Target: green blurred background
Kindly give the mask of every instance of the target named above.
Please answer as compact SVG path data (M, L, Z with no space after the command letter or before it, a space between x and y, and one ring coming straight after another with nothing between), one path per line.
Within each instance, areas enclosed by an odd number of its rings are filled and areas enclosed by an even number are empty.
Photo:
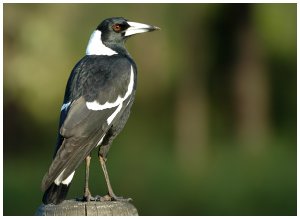
M40 184L43 176L49 167L56 140L58 119L66 82L74 65L85 53L86 46L91 33L102 20L109 17L122 16L132 21L151 24L161 27L162 31L135 36L128 40L127 48L137 63L139 72L137 94L130 118L124 130L114 142L109 155L108 166L112 184L117 195L133 198L133 202L141 215L296 215L296 140L296 76L296 69L296 4L4 4L4 215L32 215L40 204L42 195ZM94 150L92 161L90 185L92 194L106 195L104 179ZM84 180L84 166L81 165L75 177L68 198L82 196Z

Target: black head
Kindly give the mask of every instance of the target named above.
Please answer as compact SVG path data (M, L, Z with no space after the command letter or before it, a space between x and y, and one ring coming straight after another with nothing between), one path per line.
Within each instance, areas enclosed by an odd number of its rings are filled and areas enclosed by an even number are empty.
M113 18L109 18L100 23L91 36L87 47L86 54L89 55L112 55L121 52L126 53L126 50L124 46L125 39L135 34L147 32L160 29L154 26L135 22L131 22L121 17L115 17Z
M98 25L97 30L101 31L101 36L103 44L104 43L118 43L123 42L126 38L135 34L140 33L147 32L159 29L160 28L150 25L133 22L131 22L122 17L114 17L112 18L108 18L103 21Z

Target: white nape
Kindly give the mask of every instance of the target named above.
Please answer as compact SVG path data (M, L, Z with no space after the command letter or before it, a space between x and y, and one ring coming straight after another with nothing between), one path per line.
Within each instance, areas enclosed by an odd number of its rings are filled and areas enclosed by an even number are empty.
M65 185L69 185L70 181L71 182L75 172L74 170L64 181L62 178L63 174L65 170L66 169L64 169L55 180L54 182L56 185L60 185L61 183Z
M111 56L115 54L119 54L117 52L109 48L102 43L101 36L101 31L97 30L95 30L92 34L88 43L88 45L86 51L86 55L102 55Z
M71 103L72 102L67 102L69 103L64 103L61 108L61 112L62 111L68 108Z
M96 111L102 110L115 107L123 103L123 101L127 99L130 94L132 93L134 84L134 75L132 66L131 65L131 70L130 81L128 85L127 91L123 97L118 96L117 100L114 102L113 103L107 102L103 104L99 104L96 99L92 102L86 102L86 105L88 109ZM116 108L118 109L120 107Z

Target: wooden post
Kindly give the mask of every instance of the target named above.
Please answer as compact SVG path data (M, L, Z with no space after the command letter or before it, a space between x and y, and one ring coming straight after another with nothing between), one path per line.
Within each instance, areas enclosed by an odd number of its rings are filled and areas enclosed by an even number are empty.
M102 201L104 202L96 201L84 202L73 200L66 200L61 203L62 204L56 205L51 204L47 205L43 205L45 204L40 205L35 214L37 216L138 216L137 210L131 203L123 201Z

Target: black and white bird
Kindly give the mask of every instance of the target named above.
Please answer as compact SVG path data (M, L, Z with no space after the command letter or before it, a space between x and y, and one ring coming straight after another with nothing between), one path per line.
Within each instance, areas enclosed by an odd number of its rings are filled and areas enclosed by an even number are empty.
M58 134L58 138L53 160L49 169L42 181L42 189L44 193L43 200L43 204L59 204L65 199L76 169L85 159L86 163L86 174L84 194L84 198L87 202L93 198L89 190L88 183L89 174L90 156L91 151L95 148L99 148L98 156L103 170L108 189L108 195L105 196L105 200L122 200L122 197L117 197L113 191L109 179L105 163L110 146L114 138L120 133L128 119L135 95L137 76L137 68L134 61L124 46L125 40L129 37L135 34L147 32L160 29L154 26L135 22L131 22L121 17L113 17L105 20L99 24L91 36L86 50L86 54L74 67L67 83L63 104L61 110Z

